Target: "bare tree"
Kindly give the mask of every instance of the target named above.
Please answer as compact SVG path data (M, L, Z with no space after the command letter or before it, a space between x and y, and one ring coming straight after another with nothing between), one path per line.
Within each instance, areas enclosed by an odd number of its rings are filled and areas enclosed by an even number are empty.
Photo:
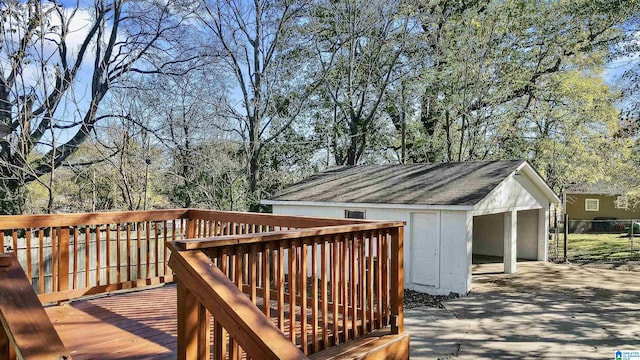
M233 131L244 144L247 163L247 174L250 200L250 204L257 205L261 164L260 159L264 146L293 124L307 102L315 75L307 71L306 56L304 44L305 40L296 29L300 27L306 15L307 1L278 0L274 1L261 0L247 1L223 0L204 0L204 13L200 18L223 49L223 64L232 76L233 82L223 115L238 122Z
M225 104L225 81L211 82L211 78L224 78L214 61L201 69L177 76L160 75L146 78L135 92L125 92L121 101L129 103L129 112L135 122L134 126L151 137L146 141L152 141L154 147L163 149L164 164L162 171L166 180L162 190L174 204L183 207L203 207L230 210L244 207L245 198L239 199L237 193L242 193L246 188L246 178L241 164L242 142L229 140L230 121L218 115Z
M86 5L78 3L71 8L55 1L45 4L37 0L30 0L25 3L15 0L0 3L0 122L11 127L13 143L0 149L0 169L3 197L15 199L12 204L21 204L21 194L25 185L61 165L70 157L95 129L98 122L111 116L101 112L101 104L113 87L126 85L124 81L129 76L172 71L173 65L201 56L197 51L185 51L174 46L180 32L186 25L186 17L182 15L186 4L165 0L158 1L136 0L98 0ZM20 212L20 205L9 208L2 208L2 212Z

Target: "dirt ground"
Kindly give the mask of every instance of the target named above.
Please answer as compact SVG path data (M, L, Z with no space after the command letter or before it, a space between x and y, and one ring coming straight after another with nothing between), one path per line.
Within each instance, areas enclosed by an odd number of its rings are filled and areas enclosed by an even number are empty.
M536 262L518 263L518 273L510 275L502 274L501 264L488 264L476 266L474 270L473 289L469 296L445 302L446 310L428 308L410 309L405 314L405 328L411 335L411 355L413 359L446 358L613 358L616 350L640 350L640 273Z

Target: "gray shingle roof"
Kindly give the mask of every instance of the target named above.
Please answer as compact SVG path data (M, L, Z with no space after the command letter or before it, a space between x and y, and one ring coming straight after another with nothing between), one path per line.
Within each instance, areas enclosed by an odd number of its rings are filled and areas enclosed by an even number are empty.
M488 161L399 165L355 166L344 166L318 173L277 193L270 200L277 201L294 201L401 204L440 205L474 205L481 200L525 161L514 160L512 161Z
M592 184L574 184L570 185L565 189L565 193L583 193L590 194L613 195L620 195L625 193L625 191L622 187L614 183L606 182L602 180Z

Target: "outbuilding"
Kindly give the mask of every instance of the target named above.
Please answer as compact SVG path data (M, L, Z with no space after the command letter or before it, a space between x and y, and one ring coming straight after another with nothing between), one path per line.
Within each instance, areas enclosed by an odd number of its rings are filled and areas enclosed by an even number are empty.
M276 214L406 221L407 225L404 234L405 288L434 294L456 293L465 296L472 288L472 263L473 255L503 258L505 273L515 273L517 259L547 260L549 206L561 201L540 176L525 160L510 161L488 161L400 165L352 166L339 167L318 173L281 191L262 203L271 206Z

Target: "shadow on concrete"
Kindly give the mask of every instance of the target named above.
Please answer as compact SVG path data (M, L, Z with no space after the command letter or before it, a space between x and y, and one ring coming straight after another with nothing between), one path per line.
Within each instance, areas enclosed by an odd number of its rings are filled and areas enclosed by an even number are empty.
M477 358L538 358L542 357L611 358L618 349L637 350L640 342L640 275L633 273L542 263L519 264L519 273L510 275L501 274L491 275L484 274L474 277L474 288L468 297L452 300L445 303L446 308L468 329L460 336L461 342L459 355Z

